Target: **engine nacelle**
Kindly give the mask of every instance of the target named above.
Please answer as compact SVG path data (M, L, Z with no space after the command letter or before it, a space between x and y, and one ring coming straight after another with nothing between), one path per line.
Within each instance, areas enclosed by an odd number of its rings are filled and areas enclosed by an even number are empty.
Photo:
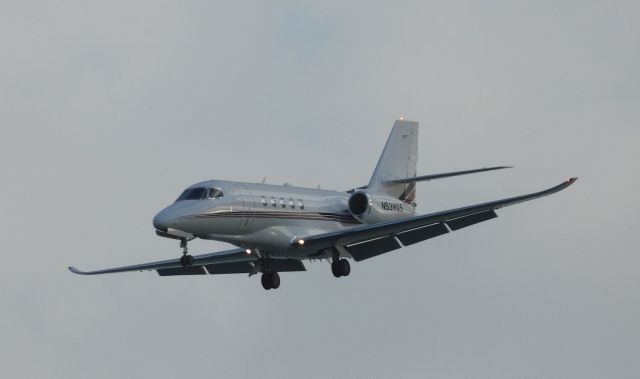
M395 220L415 215L415 210L411 205L407 204L392 196L376 194L371 194L364 192L355 192L350 197L348 201L348 207L351 214L356 218L366 224L372 224L382 222Z

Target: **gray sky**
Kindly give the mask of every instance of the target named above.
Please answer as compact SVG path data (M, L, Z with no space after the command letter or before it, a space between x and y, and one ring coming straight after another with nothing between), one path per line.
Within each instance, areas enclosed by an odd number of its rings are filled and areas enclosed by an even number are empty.
M0 16L0 161L3 252L0 256L0 353L3 378L94 378L249 377L566 378L640 377L640 303L637 252L640 114L640 7L636 1L568 1L314 2L115 1L99 3L76 1L3 1ZM82 278L65 271L70 264L89 269L175 257L180 252L176 242L155 237L150 219L186 186L208 178L270 182L343 189L367 183L394 120L401 115L421 122L419 170L421 174L499 164L515 165L517 169L419 184L419 211L426 212L535 191L556 184L570 175L581 177L575 186L552 197L502 210L498 219L354 265L349 279L336 280L325 263L308 264L309 272L284 274L280 290L264 292L257 277L233 276L159 279L153 272ZM194 241L193 252L209 252L227 247L222 243Z

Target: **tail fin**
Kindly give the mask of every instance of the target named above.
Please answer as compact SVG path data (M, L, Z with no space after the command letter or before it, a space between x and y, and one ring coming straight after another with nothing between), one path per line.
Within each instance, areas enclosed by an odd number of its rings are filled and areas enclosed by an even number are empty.
M367 187L372 191L384 193L396 197L400 200L413 206L415 205L415 183L394 183L391 181L408 178L412 178L416 176L416 167L418 155L418 122L412 121L401 120L396 121L379 160L375 170Z

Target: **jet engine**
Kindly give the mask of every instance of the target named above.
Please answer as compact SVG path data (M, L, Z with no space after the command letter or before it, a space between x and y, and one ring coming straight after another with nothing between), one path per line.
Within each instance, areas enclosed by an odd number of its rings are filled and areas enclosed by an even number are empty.
M360 191L352 194L348 201L348 207L351 214L356 218L366 224L372 224L381 222L390 221L413 216L415 212L414 208L410 205L401 201L395 197L382 194L372 194Z

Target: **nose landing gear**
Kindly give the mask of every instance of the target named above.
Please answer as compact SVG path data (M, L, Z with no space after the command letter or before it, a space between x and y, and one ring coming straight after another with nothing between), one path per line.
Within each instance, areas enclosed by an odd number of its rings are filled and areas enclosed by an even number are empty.
M180 259L180 262L183 267L191 266L193 263L193 258L192 256L188 254L187 239L185 238L181 238L180 241L180 246L183 250L183 255Z

